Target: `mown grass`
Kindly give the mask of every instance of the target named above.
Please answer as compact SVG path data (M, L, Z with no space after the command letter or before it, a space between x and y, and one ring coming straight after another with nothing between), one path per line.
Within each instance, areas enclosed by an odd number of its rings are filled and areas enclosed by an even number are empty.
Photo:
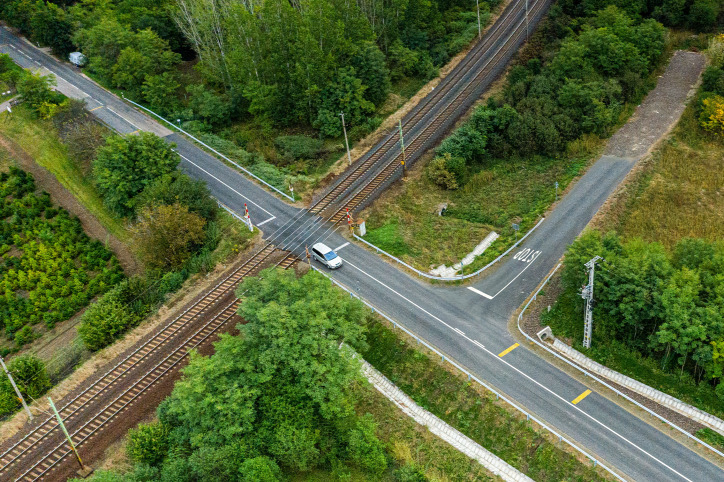
M569 480L584 481L607 480L604 475L587 463L582 462L550 441L510 409L497 402L492 394L482 395L462 376L453 376L438 364L397 336L391 329L380 323L370 323L367 339L370 347L362 356L419 404L536 481L554 481Z
M126 242L129 236L123 222L107 210L102 201L101 197L89 177L84 174L81 167L70 158L67 147L62 144L51 122L36 118L32 112L23 106L16 106L11 114L6 113L0 114L0 133L14 141L40 165L52 173L65 188L95 216L104 227L120 240Z
M416 172L400 187L395 187L361 215L367 220L368 234L365 239L422 270L442 264L452 265L466 255L491 231L495 231L502 236L465 271L474 270L501 254L517 238L511 223L520 224L519 237L534 226L540 217L556 199L555 182L559 182L559 194L586 167L587 156L577 156L573 158L541 158L496 160L472 167L463 186L456 190L444 190L433 183L421 172ZM438 206L444 203L449 205L444 216L437 216Z

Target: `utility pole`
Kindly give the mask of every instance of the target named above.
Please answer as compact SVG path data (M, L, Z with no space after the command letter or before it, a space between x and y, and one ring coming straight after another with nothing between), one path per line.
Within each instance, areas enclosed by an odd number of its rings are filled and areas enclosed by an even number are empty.
M80 466L80 472L86 472L86 468L83 463L71 438L63 422L63 421L52 400L51 397L47 397L50 404L52 410L55 415L59 425L70 445L72 450L73 451Z
M480 17L479 0L476 0L477 15L477 19L479 35L479 39L481 39L481 24Z
M404 142L402 124L401 125L401 120L400 118L399 124L400 146L401 144L402 157L401 164L403 168L403 178L406 178L406 158Z
M342 124L344 135L346 148L347 150L348 164L350 165L352 164L350 151L347 134L346 131L346 127L344 119L344 114L345 113L341 112L340 113Z
M23 407L27 414L30 420L34 420L30 410L16 384L11 374L7 368L2 357L0 357L0 364L10 380L11 384L15 391L18 398L21 402Z
M582 287L581 296L586 302L585 307L585 313L584 336L583 343L584 347L588 349L591 345L592 329L593 318L592 314L594 303L593 294L595 267L598 261L604 259L600 256L596 256L584 265L586 267L589 277L588 285Z

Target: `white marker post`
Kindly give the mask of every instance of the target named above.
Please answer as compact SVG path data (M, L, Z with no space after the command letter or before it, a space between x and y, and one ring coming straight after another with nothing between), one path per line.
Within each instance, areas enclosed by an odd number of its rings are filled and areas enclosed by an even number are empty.
M289 189L291 194L292 200L292 202L295 202L294 195L294 190L292 185L290 183Z
M249 230L253 232L253 226L251 222L248 210L247 204L245 203L244 202L245 212L245 221L247 224L249 228Z

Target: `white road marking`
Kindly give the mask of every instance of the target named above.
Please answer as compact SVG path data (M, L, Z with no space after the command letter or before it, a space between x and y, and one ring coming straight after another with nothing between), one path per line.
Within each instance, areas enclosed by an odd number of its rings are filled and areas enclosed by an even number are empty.
M531 266L534 260L527 264L525 268L519 272L519 273L494 295L489 295L473 287L468 287L468 290L475 292L475 293L484 297L490 300L494 299L498 295L503 291L519 277L526 270Z
M491 296L473 287L468 287L469 290L474 292L488 299L493 299L493 296Z
M472 342L477 346L483 349L485 349L485 346L483 345L478 341L473 339Z
M130 121L118 113L110 107L106 106L107 110L108 110L123 120L127 122L132 126L138 131L143 130L141 129Z
M679 476L683 479L692 482L691 480L631 441L591 415L587 413L577 406L572 404L566 399L535 379L493 353L489 350L483 347L482 350L496 360L501 362L531 382L560 400L592 421L610 432L640 451L641 452ZM343 261L347 264L378 283L416 308L426 314L446 327L454 331L455 328L415 303L403 295L343 258ZM466 336L462 335L466 340L476 344L474 340Z
M214 179L238 195L271 216L275 217L272 213L268 211L249 198L245 196L238 191L227 184L186 157L176 151L179 155L181 157L194 166ZM258 227L261 224L257 224Z
M464 336L465 336L465 333L459 329L457 328L453 328L455 331Z
M274 219L276 219L276 216L273 216L261 222L256 224L256 226L260 226Z
M351 242L347 242L334 249L335 252L340 250L349 245L350 243Z

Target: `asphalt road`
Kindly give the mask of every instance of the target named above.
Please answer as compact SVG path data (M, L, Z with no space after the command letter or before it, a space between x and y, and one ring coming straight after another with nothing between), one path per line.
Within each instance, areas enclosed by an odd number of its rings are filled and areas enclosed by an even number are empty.
M67 65L60 63L7 32L1 31L0 50L11 55L22 66L32 68L43 67L63 79L58 88L68 95L86 99L90 110L108 125L122 133L151 129L175 143L182 158L182 166L191 176L205 180L214 196L238 213L243 213L244 203L248 204L252 219L264 232L266 238L301 255L305 245L321 240L338 250L346 265L331 273L339 282L467 368L606 463L633 480L682 480L703 481L724 480L723 470L594 391L576 405L571 402L589 388L548 363L522 345L499 356L516 342L506 329L511 314L534 289L635 162L634 158L604 156L579 181L537 231L520 247L542 252L529 264L509 257L489 276L477 283L474 287L491 298L461 287L448 287L425 284L399 271L376 255L348 241L322 220L290 206L216 159L127 105Z

